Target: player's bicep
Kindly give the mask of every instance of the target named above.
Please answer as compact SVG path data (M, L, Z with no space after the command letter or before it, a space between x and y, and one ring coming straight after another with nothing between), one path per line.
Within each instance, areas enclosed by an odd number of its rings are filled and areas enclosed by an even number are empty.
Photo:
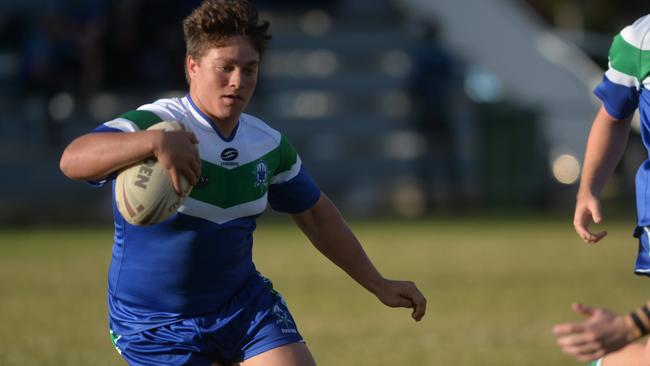
M114 171L103 177L96 179L87 180L86 182L90 185L96 187L102 187L108 183L114 180L117 176L117 171ZM91 133L119 133L126 132L118 128L109 126L106 122L91 131Z

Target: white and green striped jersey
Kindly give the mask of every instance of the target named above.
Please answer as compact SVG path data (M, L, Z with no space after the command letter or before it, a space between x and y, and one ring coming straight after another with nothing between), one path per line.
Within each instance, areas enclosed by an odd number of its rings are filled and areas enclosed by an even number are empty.
M601 82L594 91L595 95L602 100L604 107L609 114L616 119L623 120L631 116L638 107L641 121L641 132L646 149L650 155L650 81L650 15L646 15L625 28L614 37L609 53L609 66ZM650 163L647 159L640 167L637 174L636 181L638 223L641 227L650 225L650 196L648 192L650 185Z
M294 149L283 135L255 117L243 113L232 137L228 139L222 137L213 127L211 120L195 107L189 96L181 99L164 99L141 107L104 124L104 126L126 132L145 130L152 125L163 120L174 120L184 125L188 130L193 132L199 141L199 152L201 159L201 183L192 193L179 212L222 224L234 219L261 214L265 210L267 203L267 192L269 184L279 184L289 181L297 176L301 169L301 160ZM282 211L294 211L289 206ZM305 207L296 207L299 211Z
M650 16L644 16L625 28L614 37L609 53L609 67L605 74L603 81L596 89L596 95L602 99L608 112L614 117L625 120L639 105L639 96L643 88L647 89L650 84L650 39L648 35L650 31Z
M98 127L95 132L132 132L144 130L154 124L164 120L173 120L182 124L197 137L201 164L201 179L177 213L158 225L139 227L128 224L114 206L115 228L115 240L109 278L109 300L112 328L120 334L127 334L174 321L184 317L206 313L228 299L243 286L260 285L252 259L252 234L255 228L255 218L264 212L268 203L277 211L296 213L304 211L313 206L320 196L320 191L303 168L299 156L285 137L256 117L242 114L235 130L230 138L225 138L218 133L211 120L196 107L189 95L183 98L162 99L127 113Z

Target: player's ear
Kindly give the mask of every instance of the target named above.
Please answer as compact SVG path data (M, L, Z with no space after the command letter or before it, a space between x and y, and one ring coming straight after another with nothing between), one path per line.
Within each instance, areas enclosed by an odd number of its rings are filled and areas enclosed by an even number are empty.
M186 58L186 70L188 77L190 80L196 75L199 64L191 55L187 55Z

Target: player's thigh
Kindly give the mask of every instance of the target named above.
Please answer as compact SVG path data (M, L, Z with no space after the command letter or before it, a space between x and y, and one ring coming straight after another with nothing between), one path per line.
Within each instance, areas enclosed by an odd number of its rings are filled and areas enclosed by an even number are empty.
M113 344L116 349L130 366L170 365L201 366L211 365L213 360L219 356L202 341L191 319L187 319L179 322L161 326L133 334L117 336L112 332Z
M308 348L304 342L297 342L276 348L275 348L250 358L236 365L239 366L315 366L316 363Z
M639 365L644 366L650 366L650 340L648 341L647 341L644 349L642 355L641 362L636 364L629 363L631 364L629 365L633 365L635 366Z
M644 345L641 343L633 343L617 351L609 354L604 357L602 365L605 366L637 366L640 362L644 353Z

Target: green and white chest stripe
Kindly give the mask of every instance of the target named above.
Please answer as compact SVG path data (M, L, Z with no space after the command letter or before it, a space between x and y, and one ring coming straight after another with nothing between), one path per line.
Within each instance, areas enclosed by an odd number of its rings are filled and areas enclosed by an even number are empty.
M235 219L261 214L266 209L268 188L270 184L283 183L295 177L300 171L301 161L295 150L284 136L269 127L257 118L247 115L241 116L235 137L232 141L223 141L208 124L189 110L179 113L180 108L162 108L165 104L159 101L134 111L128 112L116 119L105 123L106 126L129 132L145 130L152 125L166 119L176 120L194 133L199 141L199 151L201 159L201 175L207 184L195 187L189 197L179 211L184 214L205 219L218 224L226 223ZM227 148L237 150L236 160L226 162L222 160L222 151ZM174 103L175 107L188 107L179 100L162 100Z
M650 16L646 16L641 18L631 25L626 27L614 38L609 54L609 68L605 74L610 81L617 84L638 89L642 86L650 89Z

